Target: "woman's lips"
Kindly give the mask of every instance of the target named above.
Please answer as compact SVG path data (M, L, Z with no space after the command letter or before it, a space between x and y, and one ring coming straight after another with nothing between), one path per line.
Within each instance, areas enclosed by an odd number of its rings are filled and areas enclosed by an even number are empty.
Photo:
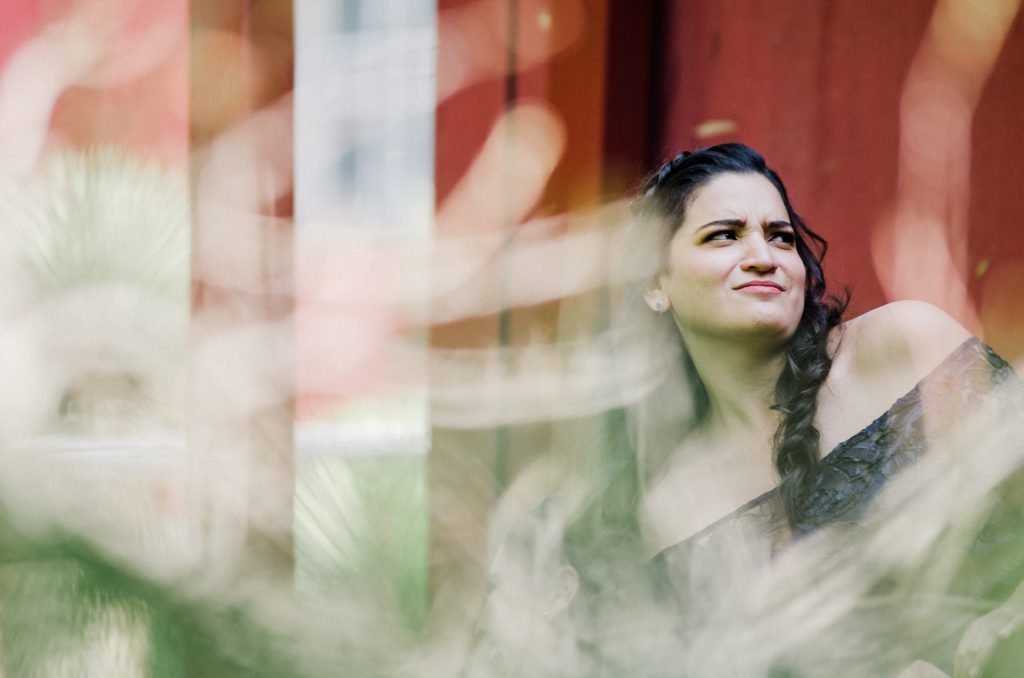
M784 290L779 284L767 281L754 281L739 285L736 289L742 291L755 294L774 295L779 294Z

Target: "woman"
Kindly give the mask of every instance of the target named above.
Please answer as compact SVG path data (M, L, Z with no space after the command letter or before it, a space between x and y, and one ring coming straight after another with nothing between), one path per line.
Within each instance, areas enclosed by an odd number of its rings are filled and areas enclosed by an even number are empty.
M968 404L1012 378L1011 368L943 311L923 302L898 301L843 323L844 302L828 295L820 262L826 243L806 226L791 205L783 183L754 149L738 144L725 144L678 155L647 180L634 208L640 228L660 232L665 245L662 266L642 293L648 308L676 327L692 395L692 411L678 439L640 449L640 525L659 568L685 608L682 626L697 640L713 623L715 612L743 601L707 600L741 586L798 540L824 526L865 522L867 510L901 469L919 458L937 429Z
M672 231L664 268L647 287L644 298L653 312L668 315L677 327L693 372L698 405L693 427L651 485L645 504L658 547L676 543L778 483L789 524L800 528L802 502L821 457L865 427L926 376L971 335L954 320L932 305L910 301L893 303L845 323L839 321L845 304L827 296L821 263L812 246L824 253L824 241L807 228L793 209L781 181L754 149L737 144L725 144L677 157L648 182L642 202L644 214ZM658 520L666 512L675 515L673 484L680 477L729 478L713 504L693 508L685 522Z

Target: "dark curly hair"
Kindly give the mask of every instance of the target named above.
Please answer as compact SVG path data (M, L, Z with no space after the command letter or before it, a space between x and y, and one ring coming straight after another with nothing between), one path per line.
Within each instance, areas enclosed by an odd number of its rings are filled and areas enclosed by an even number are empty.
M775 466L781 479L780 493L790 525L796 527L800 521L802 500L819 462L819 433L814 424L818 392L832 366L827 344L830 330L839 324L848 299L828 295L821 261L827 249L827 242L808 227L792 207L784 184L757 151L743 144L729 143L682 153L666 163L643 183L640 196L633 204L634 215L642 219L652 219L665 227L669 239L682 222L685 212L697 189L719 174L730 172L758 174L766 178L778 191L795 231L795 247L806 270L806 286L803 312L797 329L786 345L784 366L775 386L775 402L771 407L784 415L773 440ZM699 421L707 412L707 395L699 379L693 378L695 416ZM691 376L696 376L691 362L687 367Z

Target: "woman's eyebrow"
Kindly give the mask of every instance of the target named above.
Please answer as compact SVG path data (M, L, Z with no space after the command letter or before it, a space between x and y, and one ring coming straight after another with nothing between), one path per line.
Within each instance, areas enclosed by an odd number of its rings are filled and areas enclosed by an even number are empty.
M697 228L695 232L700 232L706 228L716 226L728 226L740 229L746 228L746 221L738 218L724 218L705 223ZM775 220L766 223L764 227L773 229L784 228L793 228L790 222L783 220Z
M725 219L721 219L712 221L704 224L697 228L697 232L711 226L731 226L737 228L743 228L747 225L744 220L736 218L729 218Z

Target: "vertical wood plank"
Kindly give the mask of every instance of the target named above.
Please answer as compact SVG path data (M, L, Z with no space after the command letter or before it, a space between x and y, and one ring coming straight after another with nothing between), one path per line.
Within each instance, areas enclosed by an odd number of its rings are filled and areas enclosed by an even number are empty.
M202 564L228 577L242 572L288 577L292 569L292 508L294 473L292 430L294 388L292 320L292 138L291 105L293 52L292 0L206 0L191 3L190 137L193 220L193 251L189 442L195 516Z

